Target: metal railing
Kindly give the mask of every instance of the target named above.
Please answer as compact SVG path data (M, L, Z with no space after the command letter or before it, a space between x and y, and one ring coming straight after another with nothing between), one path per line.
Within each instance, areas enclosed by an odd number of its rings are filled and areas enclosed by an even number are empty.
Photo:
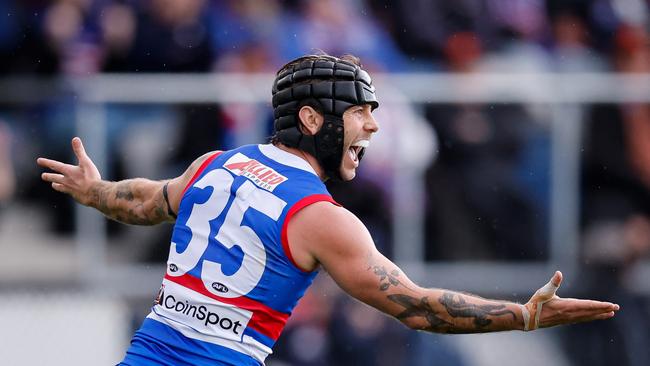
M577 273L579 249L578 193L582 107L585 103L602 102L650 102L650 74L487 74L463 75L443 74L384 74L374 76L378 91L383 103L467 103L518 103L547 105L549 109L552 142L551 177L550 257L548 261L524 264L508 262L446 262L424 263L423 211L422 202L412 202L408 212L399 209L399 204L394 205L394 235L397 240L409 233L409 241L395 240L395 260L406 269L410 276L421 283L483 293L527 293L545 281L555 268L561 268L567 277ZM73 95L76 106L76 128L101 171L106 169L106 118L105 107L107 103L144 104L149 103L269 103L272 76L267 74L251 75L245 74L157 75L130 74L126 75L100 75L81 78L67 78L47 81L35 79L7 78L0 80L0 102L16 104L57 100L61 94ZM106 259L106 227L101 215L90 209L76 206L78 277L92 287L129 295L148 294L159 282L165 267L147 267L140 265L108 266ZM644 265L633 275L638 290L650 294L650 282L642 280L650 275L650 266ZM423 184L412 184L409 191L395 191L393 195L396 204L407 198L422 196ZM403 170L397 172L403 177L417 178L418 172ZM398 93L384 93L390 89Z

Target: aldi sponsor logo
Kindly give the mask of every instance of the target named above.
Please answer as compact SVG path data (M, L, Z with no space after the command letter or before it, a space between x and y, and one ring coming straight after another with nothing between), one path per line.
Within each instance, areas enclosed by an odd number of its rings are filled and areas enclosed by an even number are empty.
M279 185L288 179L273 169L263 164L240 153L237 153L228 160L224 165L225 168L234 174L246 177L259 187L271 192Z

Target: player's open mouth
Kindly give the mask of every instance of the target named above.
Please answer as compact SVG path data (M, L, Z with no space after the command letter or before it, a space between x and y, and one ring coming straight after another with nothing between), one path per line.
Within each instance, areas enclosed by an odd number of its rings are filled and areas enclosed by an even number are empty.
M348 153L352 161L356 164L358 164L363 155L365 150L369 145L369 140L361 140L352 144L350 148L348 149Z

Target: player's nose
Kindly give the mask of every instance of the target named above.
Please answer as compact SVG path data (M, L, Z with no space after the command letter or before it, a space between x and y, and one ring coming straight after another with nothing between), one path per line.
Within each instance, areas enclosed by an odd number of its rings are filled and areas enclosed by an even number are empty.
M379 131L379 125L378 123L372 115L373 114L369 114L364 125L364 129L372 133L375 133Z

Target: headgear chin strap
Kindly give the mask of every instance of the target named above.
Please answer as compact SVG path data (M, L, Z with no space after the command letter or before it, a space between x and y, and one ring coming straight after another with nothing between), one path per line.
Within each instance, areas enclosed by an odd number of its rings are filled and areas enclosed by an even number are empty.
M279 72L273 84L272 101L274 112L274 124L275 138L286 146L298 148L312 154L323 168L327 176L341 181L340 168L344 153L344 132L343 113L350 107L355 105L370 104L373 110L379 106L370 76L359 66L351 62L327 55L316 55L299 58ZM300 129L300 121L297 112L304 106L311 106L324 116L323 127L314 135L304 135Z

